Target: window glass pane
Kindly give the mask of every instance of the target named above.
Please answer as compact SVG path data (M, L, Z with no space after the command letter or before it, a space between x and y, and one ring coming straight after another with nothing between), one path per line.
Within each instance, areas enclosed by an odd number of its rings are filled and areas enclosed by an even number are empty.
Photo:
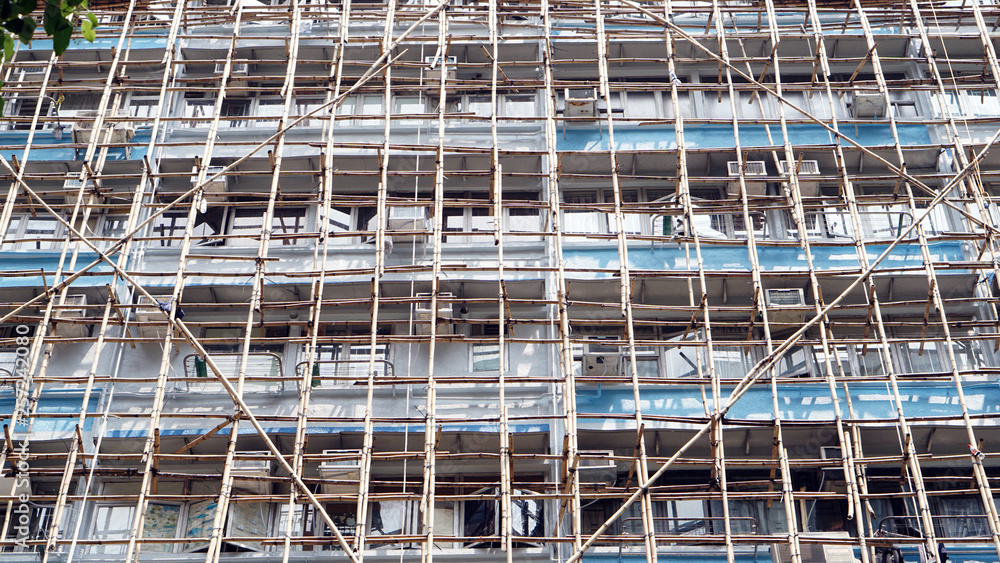
M473 371L498 371L500 368L500 345L491 343L476 343L472 345L473 367Z
M330 208L328 220L329 224L329 228L331 232L347 232L351 230L351 215L350 208Z
M151 539L162 538L175 538L177 534L178 521L181 507L177 505L173 505L150 503L147 508L143 526L143 537ZM143 551L158 552L173 552L174 543L148 543L143 545Z
M272 244L291 245L297 244L304 239L286 237L286 235L296 234L305 232L306 226L306 208L284 208L274 210L274 215L272 219Z
M393 112L397 114L406 115L420 114L424 113L424 102L420 96L396 96L394 99L394 107Z
M56 248L59 243L55 238L59 230L60 224L56 218L52 217L44 217L39 215L35 217L25 217L26 224L20 237L29 241L21 244L20 248L24 249L35 250L51 249Z
M416 516L416 506L412 503L405 501L385 501L371 503L371 524L369 528L369 535L375 536L408 534L413 532L411 524Z
M468 96L468 112L483 117L490 117L492 114L492 110L491 97L487 96Z
M245 208L236 210L230 231L231 235L239 236L244 238L234 238L229 240L228 244L232 246L258 246L262 227L263 215L266 209L260 208Z
M96 540L123 540L129 536L133 520L134 506L98 506L94 518L94 531L92 537ZM116 554L124 554L127 546L123 544L115 544L111 545L95 545L91 547L91 553Z
M185 100L183 117L191 119L185 123L190 127L208 126L210 120L214 115L215 104L213 100L197 99L199 100Z

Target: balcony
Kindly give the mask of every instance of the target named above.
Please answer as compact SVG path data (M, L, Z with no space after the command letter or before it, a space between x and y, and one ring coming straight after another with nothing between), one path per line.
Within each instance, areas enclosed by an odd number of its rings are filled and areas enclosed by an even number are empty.
M243 392L277 392L285 388L281 355L269 352L250 352L247 356ZM215 378L204 359L200 355L190 354L184 358L184 376L188 391L197 392L223 392L223 387ZM209 354L222 373L235 388L243 355L237 353Z
M369 360L361 359L359 360L321 360L313 362L310 378L310 385L314 388L332 388L353 385L366 385L369 375L369 366L373 364ZM378 379L395 379L394 366L390 361L383 359L374 359L374 377ZM300 362L296 367L296 372L299 382L309 368L309 362Z

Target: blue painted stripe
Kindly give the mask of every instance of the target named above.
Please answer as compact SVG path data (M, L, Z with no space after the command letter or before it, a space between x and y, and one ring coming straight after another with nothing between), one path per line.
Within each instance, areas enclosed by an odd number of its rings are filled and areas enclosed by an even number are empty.
M633 242L628 248L629 268L643 270L686 270L696 268L680 245L672 243L648 243ZM618 270L620 265L617 247L601 245L564 246L565 268L582 271L570 273L571 277L599 278L617 275L610 272L591 272L600 269ZM735 270L750 271L749 252L745 244L704 244L701 249L704 265L707 270ZM768 271L807 271L804 251L797 247L757 246L757 252L761 268ZM814 267L819 270L859 269L861 265L854 246L815 246L811 248ZM901 244L896 246L890 254L879 266L879 270L924 266L919 244ZM962 242L938 242L927 245L934 262L951 262L964 260ZM889 246L884 244L866 245L868 260L873 261Z
M899 388L903 409L907 416L961 416L962 412L954 385L949 383L914 381L899 381ZM798 384L784 384L778 387L779 413L783 420L833 420L834 414L829 388L825 382ZM640 388L641 409L645 414L697 418L706 416L698 386L670 386ZM859 418L892 420L896 418L895 406L885 382L858 382L849 383L853 406ZM592 389L580 388L577 395L577 407L581 415L634 414L636 410L632 389L605 389L595 395ZM727 416L732 419L772 420L773 415L770 386L754 386L734 406ZM963 385L968 410L971 415L988 414L1000 414L1000 385L983 383ZM837 392L840 401L847 400L842 386ZM725 386L722 393L727 396L732 390L732 386Z
M84 391L80 389L62 389L42 392L39 398L36 413L41 414L78 414L83 404ZM38 417L33 419L32 433L70 433L74 431L78 417L54 418ZM14 390L7 388L0 392L0 423L5 425L10 424L16 404ZM93 388L87 407L88 411L92 413L96 409L101 393L101 388ZM28 426L19 424L13 431L15 436L19 436L26 430ZM87 418L84 423L83 431L90 430L93 424L93 418Z
M672 127L654 126L632 126L621 124L615 127L616 150L625 151L669 150L677 148L676 130ZM721 124L686 124L683 132L687 149L712 148L735 148L735 136L731 125ZM610 147L607 133L594 128L582 129L567 129L564 134L557 137L557 151L607 151ZM893 144L893 138L888 123L847 125L841 126L841 133L864 146L889 146ZM818 145L833 144L834 138L830 132L816 124L792 124L787 126L789 141L796 145ZM783 143L780 126L770 125L772 141L768 139L767 126L740 124L740 143L743 148L771 146ZM930 145L931 141L928 127L923 124L897 124L897 131L902 145Z

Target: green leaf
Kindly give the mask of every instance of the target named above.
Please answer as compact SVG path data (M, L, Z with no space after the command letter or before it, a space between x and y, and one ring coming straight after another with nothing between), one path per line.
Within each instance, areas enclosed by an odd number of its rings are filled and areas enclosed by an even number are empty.
M20 18L16 18L3 22L3 28L14 34L19 34L24 26L24 21Z
M43 28L47 35L51 36L55 33L58 20L63 19L59 6L47 1L47 3L43 15Z
M3 115L4 104L4 100L1 96L0 99L0 117L4 116ZM2 82L0 82L0 85L2 85Z
M0 0L0 21L6 22L15 16L14 11L14 7L11 0Z
M37 25L34 19L30 17L26 17L21 20L25 23L19 34L19 39L22 44L28 44L32 39Z
M58 56L62 55L68 47L71 39L73 28L68 24L68 20L64 19L65 25L60 25L52 35L54 53Z
M13 37L10 34L4 33L3 46L4 60L10 61L13 55L14 45Z
M24 15L30 14L32 12L37 9L37 0L14 0L14 5L17 12Z
M98 26L98 21L95 15L91 12L87 12L86 17L91 23L92 27L96 29Z
M81 31L84 38L89 42L93 42L96 37L96 32L94 31L92 22L88 19L83 19L81 26Z

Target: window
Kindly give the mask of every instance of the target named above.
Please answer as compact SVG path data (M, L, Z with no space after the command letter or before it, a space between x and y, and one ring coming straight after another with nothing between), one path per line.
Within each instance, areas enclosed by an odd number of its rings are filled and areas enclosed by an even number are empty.
M473 372L496 372L500 370L501 349L499 343L473 343L471 347L471 360Z
M190 92L185 94L183 110L184 124L188 127L206 127L210 125L211 118L214 117L215 107L215 99L210 97L204 97L204 94L200 92Z
M315 110L327 102L322 97L296 97L294 102L293 115L299 117L306 115ZM329 107L328 109L319 111L311 117L303 120L298 126L318 126L322 123L321 118L329 113Z
M90 549L91 553L120 555L125 553L135 514L135 505L120 505L98 504L94 512L92 539L104 542L119 540L127 540L120 543L92 545ZM141 537L151 539L171 539L177 537L182 506L178 504L152 503L148 504ZM160 552L172 552L175 544L169 543L148 543L143 546L143 551Z
M206 214L196 213L195 224L192 230L192 243L196 246L220 246L223 241L218 237L222 234L225 221L225 208L217 207L211 207ZM156 218L153 224L152 236L158 238L159 247L180 246L188 221L188 211L168 211Z
M501 536L500 489L489 488L477 491L473 494L483 495L483 499L464 501L463 506L463 535L469 537ZM511 533L516 536L529 537L544 537L544 506L541 499L533 498L537 494L530 491L514 489L511 493ZM497 547L499 542L493 540L473 540L466 543L466 547ZM515 541L514 547L526 547L534 544Z
M243 98L224 98L221 108L221 116L224 118L230 118L243 117L249 115L252 100ZM247 125L249 121L241 119L224 119L220 121L220 126L238 127Z
M13 215L4 237L3 250L31 251L56 249L61 247L62 241L63 226L55 217L39 214L35 216L27 215Z
M11 120L7 122L5 128L15 130L30 130L32 121L37 109L39 113L39 121L36 129L54 128L55 124L43 119L48 116L55 115L55 106L49 97L36 98L24 97L14 97L8 99L4 115Z
M360 237L336 236L341 233L355 233L369 229L368 223L376 214L376 207L355 207L338 206L329 208L328 223L328 232L334 236L332 243L356 243L360 241Z
M1000 115L1000 103L995 89L970 89L946 92L945 104L951 116L956 118L971 117L988 117ZM944 115L939 96L934 96L935 107L939 115Z
M360 94L346 97L336 111L338 116L381 116L384 114L383 107L383 96L379 94ZM356 119L345 122L348 124L361 125L368 125L376 123L376 119L369 118L367 119Z
M292 236L306 232L306 207L283 207L274 209L271 227L271 246L278 245L286 246L299 244L303 239ZM230 234L240 238L230 239L229 246L257 246L262 232L261 226L266 209L255 207L235 208Z
M279 120L283 113L284 109L284 100L280 98L260 98L257 103L257 107L254 116L258 118L254 123L260 127L264 127L277 128Z
M609 188L591 190L569 190L563 193L563 202L568 205L563 210L562 232L574 234L617 234L618 227L614 212L614 191ZM629 213L629 207L634 207L641 202L651 202L659 200L666 195L664 190L626 188L620 190L620 197L624 230L627 235L650 234L654 232L654 219L659 219L658 225L662 224L662 216L652 212L642 213ZM600 203L600 210L596 210Z
M331 387L349 385L362 380L367 380L369 365L374 360L375 377L391 376L392 365L389 359L389 344L381 340L372 348L370 340L370 325L342 326L328 325L320 328L320 342L315 351L315 360L312 374L314 387L320 386ZM299 369L303 369L309 362L304 352L300 357ZM381 326L377 328L379 336L389 334L390 330L388 326Z
M159 106L159 99L155 97L138 97L134 96L130 98L128 109L128 116L145 119L151 121L155 119L157 110Z

